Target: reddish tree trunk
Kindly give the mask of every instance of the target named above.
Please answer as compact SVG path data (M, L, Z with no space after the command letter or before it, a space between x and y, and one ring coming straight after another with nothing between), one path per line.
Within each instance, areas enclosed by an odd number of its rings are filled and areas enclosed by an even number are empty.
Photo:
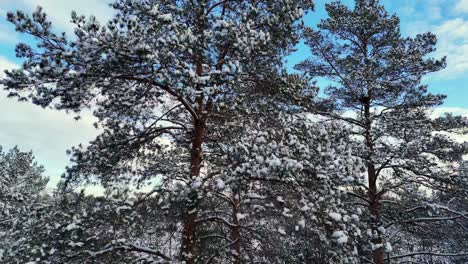
M379 229L380 221L380 213L381 209L380 202L380 196L378 195L378 191L377 180L378 176L372 157L374 150L374 143L372 137L371 130L372 126L372 122L370 110L370 97L366 97L363 101L364 105L364 111L366 123L366 129L365 133L366 137L366 144L369 154L367 167L369 187L368 190L368 196L370 204L369 208L371 215L371 221L370 225L374 237L371 242L375 245L382 245L382 239ZM373 262L376 264L383 264L384 260L384 251L382 246L378 248L373 250Z
M194 251L195 247L196 233L196 225L198 201L198 191L195 190L189 195L189 199L186 213L183 224L182 243L182 258L186 264L191 264L195 263L196 256ZM194 120L194 135L192 139L191 160L191 178L194 179L200 176L200 172L202 159L202 146L205 130L205 121L201 120Z
M193 264L195 260L194 247L194 243L196 227L196 223L195 221L197 217L197 215L196 211L194 212L188 212L184 222L183 225L184 229L183 230L182 251L183 255L182 258L185 262L187 264Z

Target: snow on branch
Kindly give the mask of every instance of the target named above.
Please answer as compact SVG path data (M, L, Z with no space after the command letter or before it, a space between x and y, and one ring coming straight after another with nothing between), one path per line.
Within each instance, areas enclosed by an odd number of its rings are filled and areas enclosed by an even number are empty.
M468 256L468 252L451 253L433 252L416 252L412 253L401 255L392 256L388 258L387 259L387 260L398 259L403 258L416 256L423 255L429 256L448 257L457 257Z
M81 253L84 253L94 258L95 257L116 251L128 251L144 253L157 256L165 260L170 261L171 261L171 258L160 251L145 247L136 245L132 243L124 243L126 244L118 245L109 245L105 248L99 251L93 251L87 250ZM69 256L71 258L75 257L80 254L80 253Z

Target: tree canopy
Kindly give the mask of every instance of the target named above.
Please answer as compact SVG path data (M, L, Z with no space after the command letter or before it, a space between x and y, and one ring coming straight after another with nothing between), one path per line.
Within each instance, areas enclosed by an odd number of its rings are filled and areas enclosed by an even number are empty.
M8 13L8 19L19 32L35 37L34 44L17 44L16 55L23 60L22 68L8 71L0 82L12 97L46 107L75 113L77 119L83 110L90 109L97 118L95 125L101 133L90 144L77 146L68 151L71 162L54 193L43 194L46 181L41 167L34 163L32 153L22 153L16 148L5 154L0 151L0 194L3 211L0 215L1 260L10 263L373 263L464 263L468 255L464 247L467 243L466 173L463 157L467 152L466 144L457 143L450 134L466 132L467 118L449 114L436 118L431 118L431 111L442 104L445 96L431 93L421 80L425 75L445 68L445 58L432 59L437 37L430 33L402 38L398 17L387 12L377 0L356 0L353 8L336 1L325 5L329 17L313 28L304 26L303 16L314 9L313 1L301 0L254 1L248 0L117 0L111 4L116 14L106 23L93 16L87 18L73 12L71 18L75 26L74 36L56 33L41 7L29 15L21 11ZM310 57L298 64L293 73L283 62L301 40L310 48ZM106 190L99 196L87 195L82 189L91 184L101 185ZM316 78L328 78L332 84L325 88L322 97Z

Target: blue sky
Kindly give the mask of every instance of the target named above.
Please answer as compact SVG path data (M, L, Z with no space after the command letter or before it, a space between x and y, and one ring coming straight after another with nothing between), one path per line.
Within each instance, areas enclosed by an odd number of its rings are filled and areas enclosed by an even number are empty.
M402 32L405 36L409 36L428 31L435 33L439 37L438 51L434 53L434 57L448 56L448 66L445 70L429 76L424 80L433 92L443 93L448 95L446 103L438 112L450 111L468 115L468 0L381 0L390 13L397 13L401 19ZM72 146L92 140L97 134L92 125L94 118L89 114L85 114L81 121L74 121L73 117L62 112L42 109L28 103L19 103L12 99L5 98L4 93L0 91L0 144L6 148L17 145L23 150L33 150L39 163L44 164L51 179L50 187L54 185L63 172L68 159L64 152ZM73 26L69 21L71 10L75 10L79 13L87 15L93 14L101 21L105 21L112 16L112 11L108 6L109 0L81 0L77 1L63 0L0 0L0 70L15 67L21 62L14 57L14 48L16 43L24 38L14 32L14 28L5 20L6 12L19 9L31 13L37 5L41 5L48 14L58 31L73 32ZM309 14L305 20L307 25L312 26L326 16L324 4L331 1L323 0L316 0L316 11ZM308 49L301 44L298 51L288 59L291 64L298 62L307 57ZM345 3L351 4L352 0L344 0Z

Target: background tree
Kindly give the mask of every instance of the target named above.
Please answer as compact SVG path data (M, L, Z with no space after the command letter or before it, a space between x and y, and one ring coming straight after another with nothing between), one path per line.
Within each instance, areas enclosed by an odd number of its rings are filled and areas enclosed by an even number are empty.
M41 194L45 189L48 179L44 174L44 168L35 162L32 152L22 152L16 147L5 152L0 146L0 261L5 261L11 255L18 254L14 249L17 245L24 243L25 238L20 227L24 224L24 221L28 221L28 217L39 209L41 202Z
M322 114L347 123L353 132L354 138L366 144L365 151L358 150L353 153L367 161L367 184L355 186L353 195L364 203L367 214L368 231L359 251L364 256L369 255L368 261L379 264L384 263L384 252L392 253L392 240L391 231L399 232L403 226L416 225L420 222L448 221L449 217L431 217L427 211L418 211L419 206L429 201L431 191L445 191L456 176L455 168L451 166L453 162L459 162L465 152L464 148L440 132L449 127L440 127L429 117L429 109L441 105L445 96L428 93L427 86L421 84L421 78L426 74L440 70L445 66L445 59L436 60L427 56L435 50L436 38L432 33L421 34L413 38L401 37L397 15L389 15L377 0L356 0L352 9L337 1L325 5L329 18L322 20L315 29L310 28L305 30L306 42L313 56L296 67L312 77L326 77L334 82L325 91L327 95L326 101L331 104L333 110Z

